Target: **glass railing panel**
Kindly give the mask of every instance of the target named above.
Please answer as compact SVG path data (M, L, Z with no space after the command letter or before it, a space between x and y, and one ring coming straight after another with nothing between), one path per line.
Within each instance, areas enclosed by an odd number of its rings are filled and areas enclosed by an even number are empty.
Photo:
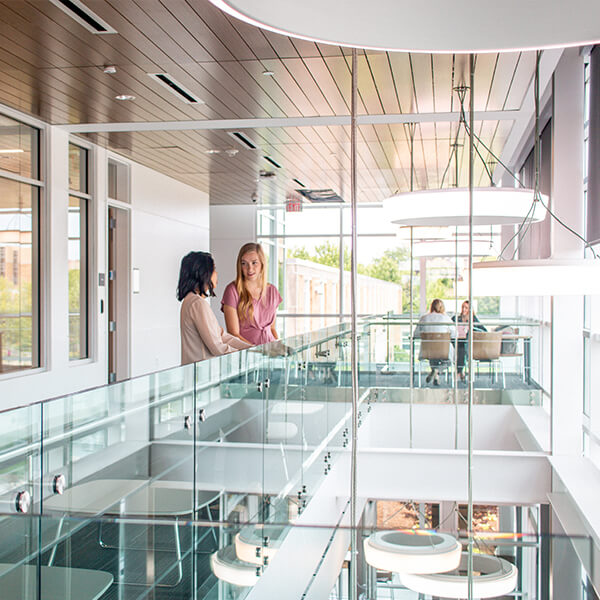
M194 474L193 440L189 436L194 413L193 366L186 366L153 374L43 403L44 459L44 513L56 515L80 514L92 517L99 514L138 516L152 514L159 515L172 510L176 501L178 514L192 514Z
M543 329L540 323L518 318L481 318L480 324L490 334L497 332L502 334L497 357L492 359L474 360L474 385L476 389L490 390L489 399L495 403L514 404L541 404L543 376L543 368L538 350ZM433 380L427 381L426 377L429 372L429 362L422 355L422 341L419 336L414 338L411 351L409 319L405 316L388 315L370 319L366 328L369 340L361 345L361 377L366 378L373 385L373 373L379 383L379 375L387 376L389 387L409 387L408 378L410 352L413 357L413 381L417 390L430 390L438 387ZM439 388L446 389L454 387L455 364L447 364L440 373ZM458 344L466 345L463 330L459 330ZM459 378L457 389L466 389L466 381ZM432 398L436 395L419 391L417 401L423 396ZM413 318L413 329L418 321L418 315ZM456 340L452 339L450 343L456 349Z
M19 515L3 516L0 522L0 597L39 600L94 598L98 600L159 598L176 598L187 600L322 597L341 600L349 598L349 546L354 532L357 543L355 557L358 589L372 599L405 598L467 597L469 552L473 562L473 597L500 598L512 597L539 598L552 588L559 598L580 598L597 583L594 542L590 537L550 535L538 532L539 507L475 505L472 544L466 533L466 506L451 502L452 510L443 510L439 502L371 501L359 504L359 528L350 530L348 504L340 503L319 525L299 519L248 522L249 512L259 507L256 495L226 494L219 505L220 519L139 518L90 518ZM110 544L105 530L109 524L116 530Z
M42 408L40 404L0 412L0 512L9 514L18 512L33 513L38 513L40 509L40 502L43 492L43 483L41 477L41 414Z

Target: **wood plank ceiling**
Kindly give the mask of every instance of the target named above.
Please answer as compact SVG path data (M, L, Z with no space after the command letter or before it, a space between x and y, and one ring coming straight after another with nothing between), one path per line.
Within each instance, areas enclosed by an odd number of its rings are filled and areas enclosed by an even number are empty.
M287 38L232 19L204 0L84 0L84 4L118 32L113 34L94 35L48 0L0 0L0 102L55 124L130 122L329 116L349 115L350 99L350 50ZM297 187L294 177L310 188L330 187L349 197L349 128L342 125L306 127L268 127L242 130L258 147L257 151L243 147L225 130L96 133L89 138L137 161L209 193L212 204L248 203L257 189L263 201L282 200ZM359 113L373 115L458 111L459 103L454 88L468 81L466 55L432 55L359 51ZM398 124L361 125L358 145L360 202L380 201L395 190L409 189L410 152L406 125ZM475 109L482 111L519 111L533 75L535 57L533 52L477 55L475 74ZM454 165L446 172L458 123L424 122L415 126L415 189L454 184ZM497 153L501 152L514 122L510 120L488 120L475 123L479 137ZM204 102L188 105L147 74L167 73ZM466 145L459 135L459 184L467 185ZM486 184L488 180L482 161L478 161L476 181ZM275 171L276 177L259 182L260 169ZM114 97L120 94L134 95L136 100L122 103ZM102 72L105 65L116 65L116 74ZM263 157L272 157L283 168L277 169ZM491 159L482 149L483 159Z

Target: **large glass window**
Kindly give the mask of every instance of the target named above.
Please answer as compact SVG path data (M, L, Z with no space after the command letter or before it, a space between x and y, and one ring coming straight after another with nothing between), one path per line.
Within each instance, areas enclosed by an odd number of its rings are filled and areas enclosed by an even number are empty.
M68 214L68 287L69 309L69 360L75 360L89 357L88 346L88 267L87 236L88 230L89 176L89 151L74 144L69 144L69 186L70 190Z
M41 183L39 179L39 130L4 116L0 116L0 374L39 366L39 208Z

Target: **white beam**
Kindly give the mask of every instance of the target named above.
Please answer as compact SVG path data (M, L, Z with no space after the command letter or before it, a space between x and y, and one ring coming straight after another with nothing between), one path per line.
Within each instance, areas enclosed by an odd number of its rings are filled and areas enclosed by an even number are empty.
M282 118L261 118L239 119L141 122L103 123L65 124L59 126L71 133L133 132L140 131L173 131L196 130L237 130L241 129L330 126L350 126L350 116L325 116ZM388 114L378 115L361 115L357 117L358 125L391 124L441 122L459 122L460 112L432 112L425 113ZM476 121L489 120L493 121L504 120L514 120L520 118L520 111L512 110L505 111L476 111L474 117Z

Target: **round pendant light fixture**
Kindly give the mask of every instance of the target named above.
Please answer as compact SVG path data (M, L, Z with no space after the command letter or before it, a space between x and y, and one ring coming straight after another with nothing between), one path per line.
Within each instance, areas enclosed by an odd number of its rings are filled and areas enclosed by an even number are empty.
M273 415L304 415L313 414L321 411L324 407L323 403L313 402L289 401L291 402L280 402L274 405L271 411Z
M279 0L275 3L258 0L209 0L215 5L229 14L248 23L274 32L315 42L377 50L437 53L458 53L510 51L586 45L600 41L600 4L595 0L571 0L568 12L562 3L543 0L504 0L501 12L495 3L472 0L456 0L450 4L445 0L429 0L425 2L409 2L405 0L329 0L325 3L321 0Z
M297 425L295 423L283 421L269 421L266 432L266 438L268 442L289 440L293 438L297 435L299 430Z
M499 557L490 555L473 554L473 573L473 583L472 596L478 599L503 597L513 591L517 583L518 570L514 565ZM400 574L401 584L420 594L452 599L463 599L468 597L468 584L467 569L468 553L464 552L460 558L460 564L456 571L449 573L427 574Z
M235 551L238 558L244 562L260 566L265 565L264 558L266 557L268 563L273 558L279 549L284 536L288 528L277 525L257 525L245 527L235 536Z
M452 257L469 257L469 245L468 240L463 239L459 239L457 244L455 240L449 239L444 240L419 242L414 245L413 256L417 258ZM490 247L490 241L479 239L473 240L472 249L473 256L490 256L494 251Z
M398 225L435 227L440 226L464 226L469 224L469 188L444 188L402 193L396 194L384 201L384 210L388 220ZM534 200L534 189L487 187L473 189L473 226L513 225L522 223L526 218L534 222L543 221L546 216L546 209L538 200L531 211ZM547 205L547 197L542 196Z
M530 260L483 261L473 264L473 296L552 296L575 295L600 295L600 260L594 259L534 259Z
M402 573L417 573L424 574L445 572L455 569L460 562L461 550L461 545L453 536L446 534L417 531L382 531L374 533L364 541L365 558L368 564L381 570Z
M229 545L212 554L210 558L210 564L213 574L219 579L234 585L245 587L253 587L258 580L261 572L260 567L240 560L237 556L233 545Z

